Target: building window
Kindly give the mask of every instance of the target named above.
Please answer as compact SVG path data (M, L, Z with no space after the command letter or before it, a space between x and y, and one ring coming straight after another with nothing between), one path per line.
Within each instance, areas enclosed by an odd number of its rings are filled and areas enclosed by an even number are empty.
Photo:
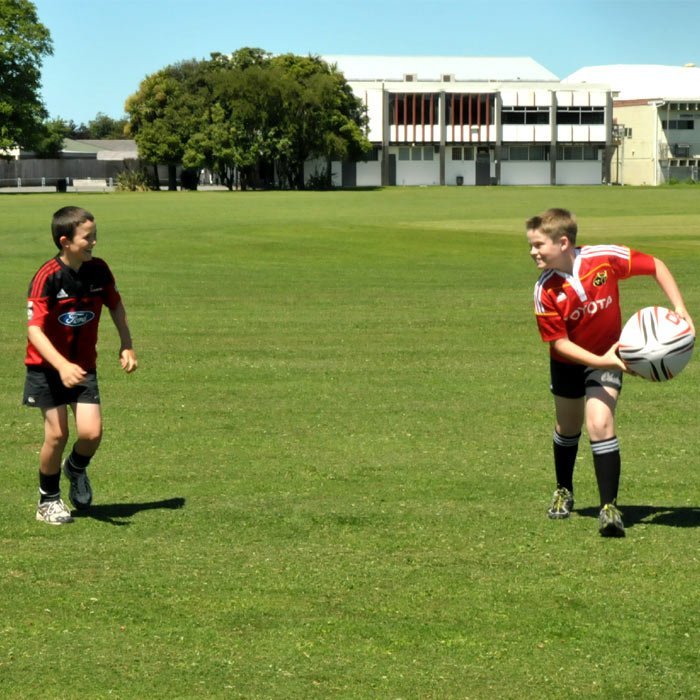
M545 161L549 160L549 146L541 145L512 145L510 146L505 146L501 148L501 160L506 161Z
M662 125L664 130L694 130L694 120L690 119L676 119L674 120L663 120Z
M399 161L430 161L434 160L434 146L414 146L412 147L399 147Z
M364 154L361 158L362 162L377 162L379 159L380 147L374 146L369 152Z
M564 146L557 146L557 160L567 161L598 160L598 151L597 147L589 145L568 145Z
M470 161L474 160L474 147L452 147L452 161Z
M433 93L397 94L399 93L390 94L389 101L390 121L391 125L410 125L414 126L425 125L438 125L438 112L439 96Z
M502 108L502 124L549 124L549 107L536 107L528 106L526 107L512 106Z
M445 96L446 112L446 124L456 126L477 126L494 124L494 94L465 94L449 93Z
M569 124L578 125L587 125L604 124L605 107L557 107L557 124L565 125Z

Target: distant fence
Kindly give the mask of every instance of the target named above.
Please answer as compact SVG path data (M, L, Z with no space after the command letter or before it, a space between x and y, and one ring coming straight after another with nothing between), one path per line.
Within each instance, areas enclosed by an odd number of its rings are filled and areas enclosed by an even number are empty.
M91 159L25 159L27 160L0 161L0 187L18 187L54 186L61 180L85 179L100 180L116 180L117 175L127 167L124 161L111 161Z

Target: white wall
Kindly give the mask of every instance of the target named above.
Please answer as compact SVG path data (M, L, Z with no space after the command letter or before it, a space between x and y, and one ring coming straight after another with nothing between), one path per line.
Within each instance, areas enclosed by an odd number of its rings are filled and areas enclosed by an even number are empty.
M475 161L452 161L449 157L449 152L445 167L445 185L455 185L457 176L464 177L464 185L474 185L476 180L476 166Z
M377 186L381 186L381 163L378 161L374 161L370 162L357 162L356 181L356 186L360 187Z
M546 161L503 161L501 165L501 184L506 185L550 185L550 163Z
M602 176L602 165L600 161L558 161L556 165L556 185L597 185L601 184Z

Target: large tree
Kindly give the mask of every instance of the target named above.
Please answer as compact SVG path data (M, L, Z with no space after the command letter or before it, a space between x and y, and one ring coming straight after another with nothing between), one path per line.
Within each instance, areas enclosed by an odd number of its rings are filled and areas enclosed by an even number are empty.
M167 165L169 170L169 189L176 189L175 168L182 163L189 140L201 131L202 121L207 108L206 93L206 77L207 63L192 60L169 66L145 78L140 85L138 92L128 98L125 107L129 120L126 130L127 135L133 136L137 144L140 158L154 165Z
M285 79L283 114L281 129L284 138L280 139L277 162L280 175L287 180L290 187L304 188L304 163L311 158L323 158L327 161L335 160L358 159L372 147L364 132L367 121L366 112L360 100L354 96L343 75L333 66L314 56L303 57L292 54L283 54L272 59L271 65L284 73Z
M0 0L0 152L17 146L29 149L36 147L46 134L43 122L48 116L40 97L42 59L53 52L49 30L39 22L34 4L28 0Z
M292 188L304 188L304 163L312 157L328 160L359 159L371 147L364 134L366 116L362 104L353 94L341 73L317 57L301 57L291 54L275 57L261 49L243 48L230 55L213 54L210 61L191 61L168 67L144 79L138 92L128 99L126 109L130 119L128 129L137 141L140 157L152 163L168 164L172 170L181 163L188 168L206 168L217 174L230 189L236 181L243 187L271 180L275 169L281 185Z

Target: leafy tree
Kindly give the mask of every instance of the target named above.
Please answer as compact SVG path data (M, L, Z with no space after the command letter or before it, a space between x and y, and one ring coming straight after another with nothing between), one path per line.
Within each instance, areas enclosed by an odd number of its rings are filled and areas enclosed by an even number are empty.
M28 0L0 0L0 151L18 146L33 149L42 137L42 121L48 116L39 95L42 59L53 52L49 30L39 22L34 4Z
M128 122L127 118L114 119L103 113L98 112L94 119L88 122L87 128L88 136L83 136L83 138L96 139L122 139L126 138L125 132Z
M141 159L154 165L161 164L167 165L169 170L169 189L176 189L175 168L182 163L188 142L200 129L206 108L205 94L206 90L206 62L188 61L167 67L145 78L137 92L128 98L125 107L130 120L125 132L135 138Z
M64 141L70 135L70 125L62 119L58 118L44 122L40 134L37 138L34 149L37 156L41 158L57 158L62 150Z
M316 56L303 57L292 54L283 54L272 59L272 65L281 69L285 76L285 85L283 117L281 132L284 136L278 143L278 169L287 180L290 187L304 188L304 163L311 158L324 158L328 161L359 158L372 147L363 132L368 119L361 102L353 94L342 73Z

